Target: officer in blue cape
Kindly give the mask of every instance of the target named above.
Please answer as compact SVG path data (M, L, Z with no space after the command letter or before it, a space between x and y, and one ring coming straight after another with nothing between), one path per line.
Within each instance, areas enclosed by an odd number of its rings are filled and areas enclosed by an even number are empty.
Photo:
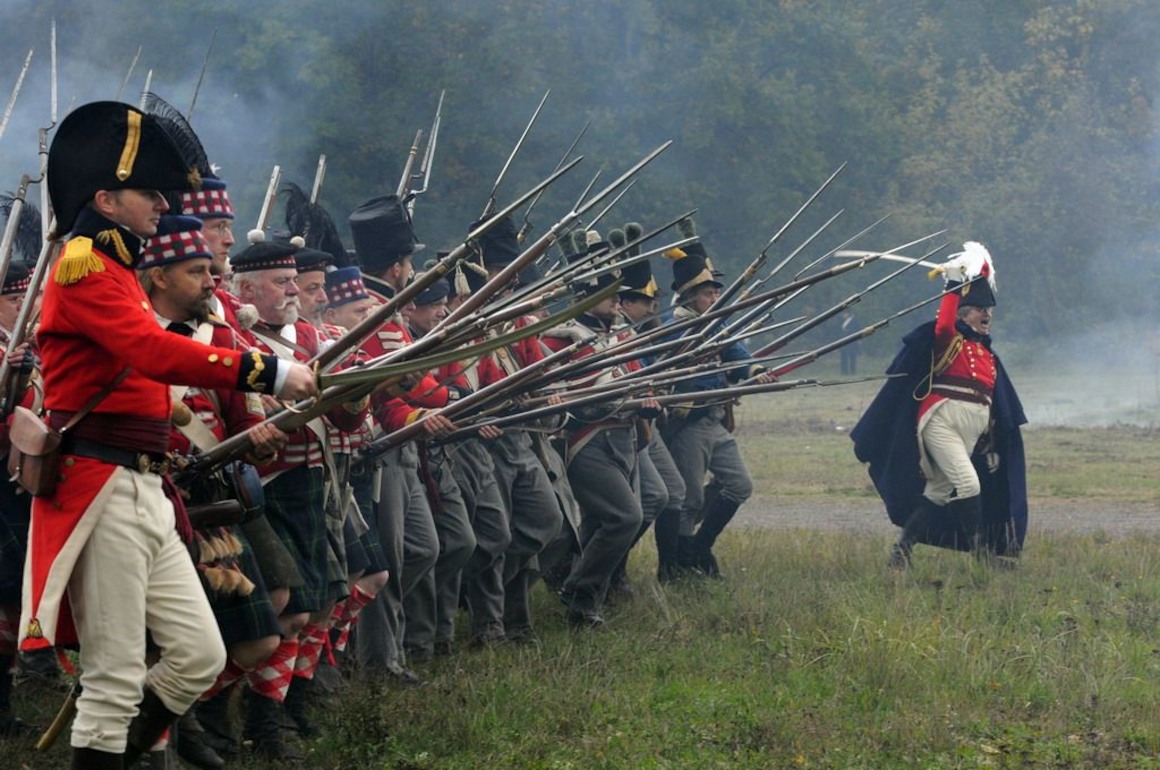
M941 269L948 281L937 319L917 327L903 338L904 346L886 371L901 376L888 380L851 433L857 458L869 466L869 474L884 502L891 521L904 529L891 554L891 566L908 567L915 543L974 552L980 558L1000 565L995 556L1018 556L1024 542L1028 518L1024 454L1020 426L1027 422L1019 398L998 356L991 351L990 320L995 301L993 265L983 246L970 242Z

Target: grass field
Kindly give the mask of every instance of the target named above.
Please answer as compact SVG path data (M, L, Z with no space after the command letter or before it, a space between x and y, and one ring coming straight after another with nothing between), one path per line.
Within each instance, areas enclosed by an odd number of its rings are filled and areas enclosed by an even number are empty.
M1020 768L1160 768L1160 532L1037 533L1016 571L990 571L961 554L923 548L908 574L884 568L886 538L809 529L732 529L720 541L725 582L689 582L660 588L651 577L656 554L647 538L629 564L639 594L611 610L604 628L578 633L565 627L557 601L540 588L535 596L540 644L462 651L424 667L426 686L400 690L361 680L317 710L327 736L307 745L310 767L329 768ZM864 471L853 459L846 433L878 387L866 385L809 390L749 401L738 413L739 437L762 496L796 500L873 499ZM1103 428L1029 427L1026 437L1032 507L1077 500L1097 508L1157 504L1160 432L1146 423ZM64 753L62 745L49 757L18 753L28 767L59 767Z

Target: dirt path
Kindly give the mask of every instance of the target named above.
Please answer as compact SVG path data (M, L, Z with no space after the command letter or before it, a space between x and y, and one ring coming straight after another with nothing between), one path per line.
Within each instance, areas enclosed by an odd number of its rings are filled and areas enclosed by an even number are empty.
M879 501L844 498L832 498L804 501L800 498L755 495L738 513L736 523L747 527L798 528L892 534L898 531L889 521ZM1030 534L1055 532L1088 533L1102 532L1112 536L1123 537L1135 532L1160 533L1160 506L1153 504L1122 504L1103 501L1050 499L1046 500L1032 500L1030 506Z

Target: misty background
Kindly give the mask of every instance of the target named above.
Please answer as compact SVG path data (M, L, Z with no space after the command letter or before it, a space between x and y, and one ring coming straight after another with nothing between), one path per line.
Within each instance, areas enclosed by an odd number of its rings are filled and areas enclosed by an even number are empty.
M308 191L320 153L329 159L321 200L347 236L346 217L359 202L395 190L416 131L429 129L441 90L447 91L431 186L415 205L415 227L428 252L455 245L482 211L492 184L542 95L552 93L496 197L501 205L549 174L585 123L592 125L576 151L586 160L547 193L531 216L534 237L564 215L597 169L607 182L667 138L675 141L597 229L604 233L633 219L651 227L694 207L699 231L718 268L735 277L801 204L843 162L849 166L770 251L772 267L837 212L843 213L770 286L885 215L892 216L852 247L885 250L947 228L941 260L965 240L981 240L995 257L999 289L995 340L1035 423L1160 422L1157 210L1160 202L1156 101L1160 79L1160 6L1144 0L997 1L839 0L635 0L617 3L354 0L181 1L7 0L0 9L0 97L5 104L30 47L33 62L0 147L0 189L15 189L21 174L38 172L37 133L49 120L49 27L57 22L59 116L73 104L117 98L136 104L150 69L153 91L188 112L211 38L216 34L191 122L231 191L240 243L256 220L273 165ZM861 326L938 291L917 269L884 286L853 308ZM780 316L821 311L898 267L881 263L809 289ZM933 306L896 321L864 342L864 370L881 368L907 329L933 316ZM837 336L836 320L801 342L804 349ZM672 271L657 258L653 269L666 290Z

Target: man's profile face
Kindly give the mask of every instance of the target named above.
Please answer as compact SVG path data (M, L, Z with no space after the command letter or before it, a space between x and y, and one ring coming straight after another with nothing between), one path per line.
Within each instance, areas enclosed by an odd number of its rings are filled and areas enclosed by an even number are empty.
M98 191L94 199L94 206L98 213L124 227L141 238L149 238L156 235L159 220L162 214L169 210L169 206L163 195L155 190L124 189L113 191Z
M163 272L163 285L155 280L154 285L159 287L172 306L184 311L184 317L172 319L176 321L203 320L210 315L214 286L210 259L196 258L182 261L159 269Z
M637 295L626 295L621 298L620 310L630 322L637 323L654 313L655 300Z
M213 255L211 269L217 275L223 275L226 271L226 267L230 248L234 245L235 241L232 230L233 220L225 217L205 218L202 231L210 250Z

